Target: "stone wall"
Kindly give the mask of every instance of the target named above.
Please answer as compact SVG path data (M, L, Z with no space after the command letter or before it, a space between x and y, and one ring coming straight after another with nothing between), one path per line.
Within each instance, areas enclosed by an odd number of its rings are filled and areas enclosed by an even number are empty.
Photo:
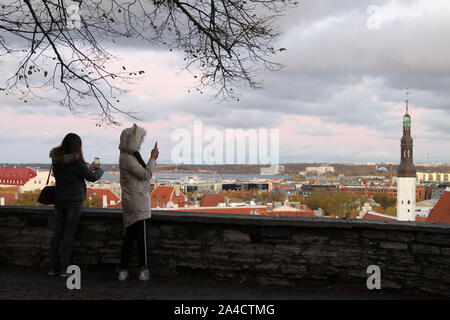
M160 277L200 277L245 282L254 282L265 285L330 286L366 290L367 270L368 265L377 265L381 268L382 289L388 288L450 295L450 225L424 223L302 218L279 218L255 216L154 211L148 226L149 261L153 275ZM45 266L48 262L49 244L54 224L54 213L52 207L0 207L0 262L26 266ZM108 266L112 269L119 264L123 230L120 210L90 209L85 211L74 250L74 263L83 266Z

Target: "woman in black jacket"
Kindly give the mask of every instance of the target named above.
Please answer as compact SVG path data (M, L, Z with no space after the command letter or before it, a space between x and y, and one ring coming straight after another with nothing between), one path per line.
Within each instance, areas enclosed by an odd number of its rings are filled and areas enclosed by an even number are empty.
M55 212L56 216L54 233L51 241L49 275L54 275L59 274L63 277L69 276L66 271L67 268L70 264L72 249L82 212L83 203L86 198L86 188L85 179L92 182L97 181L103 174L103 169L98 165L92 164L88 167L83 157L82 148L82 142L80 137L74 133L70 133L65 136L60 146L52 149L50 153L53 167L53 173L55 177ZM58 251L61 243L62 254L60 264L58 257Z

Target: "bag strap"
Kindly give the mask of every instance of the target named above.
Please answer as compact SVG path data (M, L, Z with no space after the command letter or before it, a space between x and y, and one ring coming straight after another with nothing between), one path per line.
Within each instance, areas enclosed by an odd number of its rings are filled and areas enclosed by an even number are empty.
M146 168L147 165L146 164L143 160L139 152L137 151L133 153L133 155L137 160L143 168Z
M51 165L49 172L48 178L46 184L47 186L49 183L49 181L52 169L53 165Z

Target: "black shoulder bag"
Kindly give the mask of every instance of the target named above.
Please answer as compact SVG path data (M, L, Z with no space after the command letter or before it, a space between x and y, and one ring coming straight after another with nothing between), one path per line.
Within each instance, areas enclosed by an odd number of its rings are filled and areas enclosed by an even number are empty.
M55 186L48 186L51 172L52 170L52 166L51 166L48 177L46 185L43 190L42 190L38 199L38 202L45 205L54 204L55 204Z

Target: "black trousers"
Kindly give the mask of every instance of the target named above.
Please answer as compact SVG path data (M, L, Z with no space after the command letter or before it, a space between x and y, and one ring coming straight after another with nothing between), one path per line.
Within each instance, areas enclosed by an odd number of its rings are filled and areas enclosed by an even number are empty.
M81 202L68 207L55 206L55 227L50 247L50 268L65 271L71 262L72 250L76 234L78 229L83 207L82 208L83 203ZM62 251L61 258L60 262L58 253L60 246Z
M130 261L133 247L134 240L138 241L137 242L138 252L139 261L141 266L147 266L147 249L146 226L146 219L137 222L132 225L128 226L125 230L125 234L123 240L121 255L121 269L127 269Z

